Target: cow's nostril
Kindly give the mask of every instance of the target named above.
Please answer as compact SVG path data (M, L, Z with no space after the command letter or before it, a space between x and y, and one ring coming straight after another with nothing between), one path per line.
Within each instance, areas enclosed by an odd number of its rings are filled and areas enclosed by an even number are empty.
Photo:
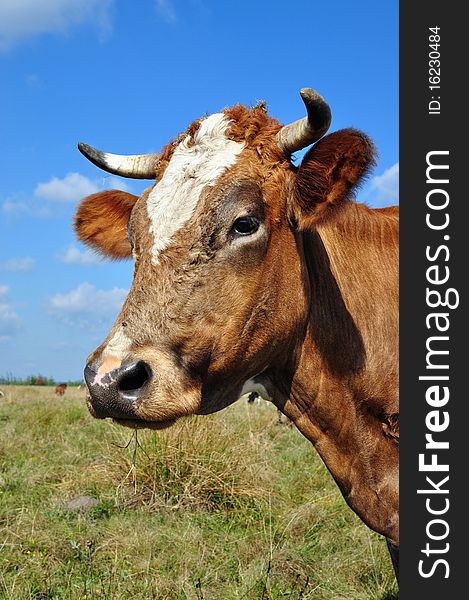
M137 396L139 392L152 377L152 373L148 364L143 361L139 361L135 363L121 367L118 382L118 388L120 392L126 392Z

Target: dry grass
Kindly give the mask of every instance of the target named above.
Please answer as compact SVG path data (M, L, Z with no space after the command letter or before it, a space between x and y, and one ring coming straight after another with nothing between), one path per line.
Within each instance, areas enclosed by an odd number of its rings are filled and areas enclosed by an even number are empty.
M242 401L219 414L187 420L164 432L141 432L133 468L134 439L131 431L89 417L83 402L84 392L69 388L63 398L55 397L52 388L3 388L5 396L0 403L0 598L19 600L35 598L136 598L213 600L246 599L396 599L395 582L383 539L366 529L344 503L331 478L309 444L298 432L276 424L276 410L264 403L251 406ZM82 493L98 498L99 504L87 513L66 511L64 502Z
M220 510L246 509L255 505L256 501L268 498L272 488L267 453L270 441L264 433L245 439L242 421L226 423L218 419L214 428L213 419L189 418L173 427L156 435L140 434L138 439L124 430L117 433L121 443L113 443L114 449L107 445L103 450L110 458L104 469L112 482L117 482L125 471L135 485L135 490L141 503L153 508L189 508L209 511ZM126 448L137 455L136 469L129 469L128 453L116 450ZM255 455L258 460L246 459L247 454Z

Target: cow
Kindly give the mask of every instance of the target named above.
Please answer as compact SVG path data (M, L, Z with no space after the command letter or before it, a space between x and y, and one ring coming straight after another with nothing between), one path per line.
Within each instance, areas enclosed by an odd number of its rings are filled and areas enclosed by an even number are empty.
M59 396L63 396L67 387L67 384L65 383L61 383L57 385L55 389L55 394Z
M108 418L132 428L164 429L186 415L211 413L223 409L245 394L256 392L274 404L313 444L352 510L372 529L386 538L397 576L399 536L398 494L399 418L398 395L398 207L372 208L354 201L354 192L375 163L375 145L365 133L349 127L326 135L331 119L330 107L318 93L307 87L300 91L308 116L285 126L269 115L263 102L253 107L237 105L195 121L159 154L120 156L79 144L80 151L97 166L116 175L157 180L138 197L123 191L109 190L94 194L81 201L74 218L78 239L103 255L115 259L134 257L133 285L115 322L104 342L89 356L85 370L88 409L95 418ZM291 154L310 146L298 167Z

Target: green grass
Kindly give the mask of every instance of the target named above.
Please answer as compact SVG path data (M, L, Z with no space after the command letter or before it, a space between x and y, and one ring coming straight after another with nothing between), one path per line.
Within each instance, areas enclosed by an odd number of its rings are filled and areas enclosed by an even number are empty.
M163 432L139 432L135 470L132 464L134 441L132 431L90 417L84 404L84 391L69 388L63 398L55 397L53 388L4 386L5 397L0 399L0 599L117 599L272 600L277 599L392 600L397 598L397 590L384 540L366 528L346 505L310 443L295 430L278 424L275 408L265 403L249 405L243 400L217 415L190 418ZM91 495L100 502L87 513L67 511L65 502L79 495Z

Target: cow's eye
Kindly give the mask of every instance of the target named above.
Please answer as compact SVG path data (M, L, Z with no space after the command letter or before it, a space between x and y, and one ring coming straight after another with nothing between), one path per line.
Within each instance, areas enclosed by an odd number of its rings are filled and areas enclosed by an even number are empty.
M248 216L238 218L234 223L233 228L234 232L239 235L250 235L256 232L259 227L259 223L258 219Z

